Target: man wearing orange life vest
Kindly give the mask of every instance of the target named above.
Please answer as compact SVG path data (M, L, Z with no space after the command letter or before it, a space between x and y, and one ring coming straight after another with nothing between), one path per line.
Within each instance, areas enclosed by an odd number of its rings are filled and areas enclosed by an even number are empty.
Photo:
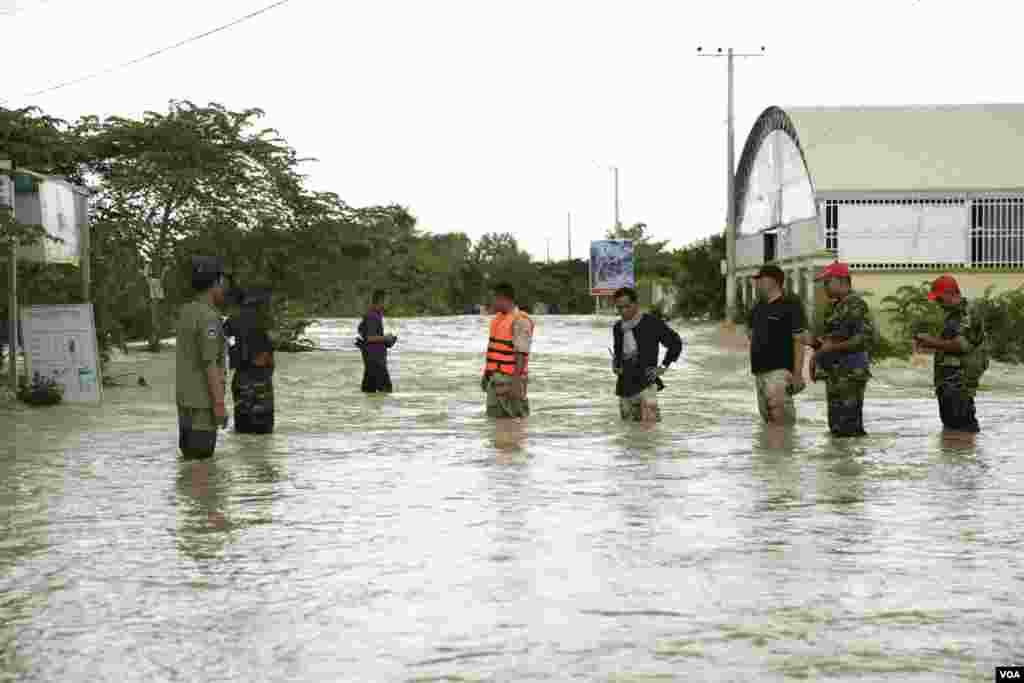
M534 324L530 317L516 306L514 290L511 285L503 283L494 287L494 308L496 314L490 325L489 340L486 355L486 363L480 386L487 395L486 410L488 417L521 418L529 416L529 404L527 396L527 381L528 359L531 346Z

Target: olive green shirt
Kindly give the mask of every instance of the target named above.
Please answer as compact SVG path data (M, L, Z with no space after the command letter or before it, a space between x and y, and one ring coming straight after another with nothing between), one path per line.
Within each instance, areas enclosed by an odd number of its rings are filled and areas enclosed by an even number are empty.
M179 406L213 410L213 400L210 394L207 373L208 368L225 368L225 337L219 313L210 303L200 298L183 305L180 311L177 326L176 353L176 401Z

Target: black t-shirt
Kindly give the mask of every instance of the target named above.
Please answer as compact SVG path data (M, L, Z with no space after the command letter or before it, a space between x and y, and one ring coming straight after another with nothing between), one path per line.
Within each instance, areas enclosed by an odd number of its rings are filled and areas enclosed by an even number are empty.
M749 326L751 333L751 367L753 375L780 369L795 370L794 336L806 331L806 319L802 303L795 297L784 295L770 303L759 302L751 312Z

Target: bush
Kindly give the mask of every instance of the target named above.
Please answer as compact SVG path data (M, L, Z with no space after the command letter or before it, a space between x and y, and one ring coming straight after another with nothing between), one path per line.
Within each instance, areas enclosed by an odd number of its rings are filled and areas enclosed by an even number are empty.
M33 377L32 385L28 384L25 377L21 377L18 393L19 400L31 405L52 405L62 402L64 388L50 378L43 377L36 371Z
M1024 286L993 296L993 287L989 287L983 296L972 298L970 302L982 319L986 330L990 357L998 361L1016 364L1024 363ZM890 355L902 357L909 356L912 336L915 331L927 330L929 334L940 335L945 315L941 306L927 299L932 284L926 281L917 286L906 285L882 300L883 311L891 315L899 337L895 342L883 340L886 353L881 352L875 355L880 358Z

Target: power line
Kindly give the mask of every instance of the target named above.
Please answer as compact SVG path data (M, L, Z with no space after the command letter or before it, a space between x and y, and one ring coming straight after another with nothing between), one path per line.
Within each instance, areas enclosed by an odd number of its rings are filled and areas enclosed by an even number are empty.
M63 82L45 89L25 94L21 97L33 97L44 94L66 87L84 82L122 68L125 68L211 35L223 31L285 4L292 0L278 0L278 1L223 25L205 32L185 39L174 44L154 51L132 60L86 76ZM8 99L0 100L0 102L7 103Z

